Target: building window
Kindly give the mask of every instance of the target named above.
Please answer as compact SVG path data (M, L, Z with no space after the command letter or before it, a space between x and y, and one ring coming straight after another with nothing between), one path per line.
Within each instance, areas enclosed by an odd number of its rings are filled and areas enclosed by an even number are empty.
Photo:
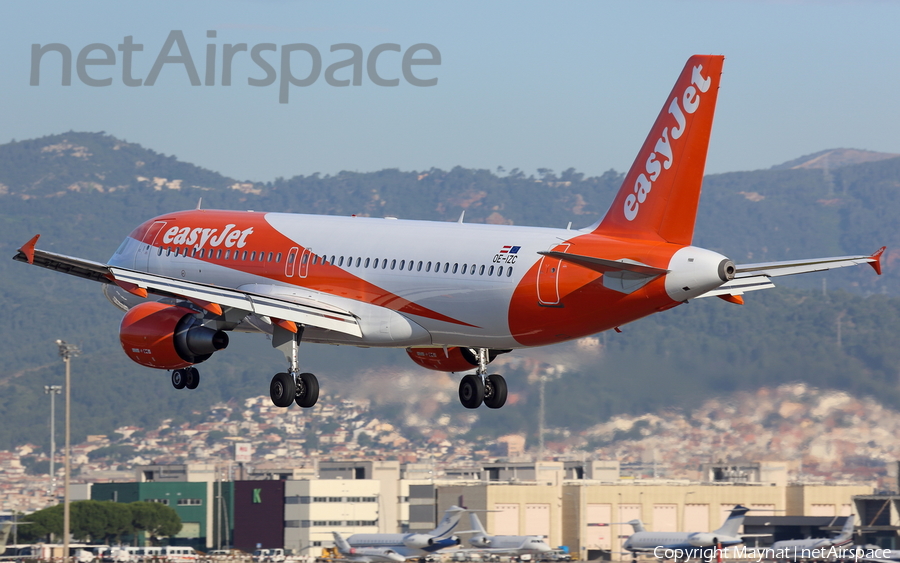
M301 527L301 522L298 520L286 520L285 523L285 527L288 528L297 528Z
M313 497L312 500L312 502L328 502L327 497Z
M328 497L328 502L336 503L340 503L343 502L343 497Z
M202 499L190 498L182 498L177 500L177 505L182 506L198 506L202 505Z
M163 499L146 499L146 502L157 503L167 505L169 504L169 499Z

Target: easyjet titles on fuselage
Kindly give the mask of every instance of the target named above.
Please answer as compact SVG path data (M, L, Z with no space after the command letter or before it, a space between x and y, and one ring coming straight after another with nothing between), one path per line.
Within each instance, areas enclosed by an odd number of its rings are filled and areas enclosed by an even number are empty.
M193 245L196 250L203 248L208 242L211 247L218 247L223 244L227 248L237 247L242 249L246 244L246 238L253 233L253 228L249 227L245 229L234 229L235 224L227 224L219 236L215 236L219 229L182 227L174 226L167 230L162 240L164 244L185 245Z

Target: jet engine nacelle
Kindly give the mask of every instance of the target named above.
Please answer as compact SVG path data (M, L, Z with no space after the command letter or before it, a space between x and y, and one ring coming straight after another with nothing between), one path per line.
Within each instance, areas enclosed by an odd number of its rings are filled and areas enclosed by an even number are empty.
M484 535L478 535L472 537L469 541L474 547L485 548L490 547L491 543L490 538Z
M216 351L226 348L229 342L228 334L223 331L202 326L193 311L183 307L156 302L146 302L135 306L126 313L120 325L120 342L127 356L136 363L149 367L163 369L175 369L185 367L205 361Z
M420 549L434 545L435 540L432 536L425 534L412 534L404 537L403 542L406 547Z
M424 549L430 547L441 548L460 544L460 537L454 536L437 539L427 534L411 534L404 537L403 542L406 547L420 549Z
M689 535L688 542L693 546L702 547L715 546L718 542L718 538L710 533L697 533Z
M471 370L478 367L477 351L467 347L449 347L445 350L441 347L416 347L406 349L407 353L414 362L421 366L432 370L448 372L462 372ZM490 350L488 354L488 363L492 362L498 355L508 352L510 350Z

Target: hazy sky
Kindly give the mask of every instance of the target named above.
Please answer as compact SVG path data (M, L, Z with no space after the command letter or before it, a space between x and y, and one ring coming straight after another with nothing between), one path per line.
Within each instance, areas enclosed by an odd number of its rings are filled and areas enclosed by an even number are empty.
M688 56L697 52L726 55L707 172L762 169L819 150L841 147L900 153L900 1L787 1L469 2L391 2L209 1L169 2L5 2L0 5L0 85L4 110L0 116L0 143L69 131L102 131L239 179L267 181L279 176L398 167L405 170L454 167L577 170L591 175L627 169ZM146 81L171 31L182 30L200 81L205 81L207 45L215 45L215 86L192 86L184 64L165 63L152 87L123 84L123 52L118 49L128 35L144 50L132 53L131 79ZM385 51L378 56L378 77L400 80L396 87L374 85L363 62L361 86L334 87L325 80L327 67L350 57L351 50L330 51L333 44L359 45L365 60L378 44L399 44L401 52ZM317 79L310 86L289 86L287 104L279 103L283 44L312 44L323 62ZM407 49L418 42L433 45L440 53L441 65L412 67L414 77L438 80L433 87L412 86L403 76L402 59ZM61 43L72 51L72 85L61 86L60 53L48 52L41 61L40 86L30 86L33 44ZM87 86L77 73L79 51L91 43L109 45L115 65L82 65L87 79L112 78L111 86ZM265 70L251 61L250 48L271 42L277 51L259 51L277 77L271 86L250 86L247 79L265 79ZM222 45L242 43L249 49L234 55L231 86L222 86ZM305 50L291 53L293 75L302 78L311 74L311 57ZM352 67L335 71L337 81L353 77ZM96 60L106 55L97 48L85 55Z

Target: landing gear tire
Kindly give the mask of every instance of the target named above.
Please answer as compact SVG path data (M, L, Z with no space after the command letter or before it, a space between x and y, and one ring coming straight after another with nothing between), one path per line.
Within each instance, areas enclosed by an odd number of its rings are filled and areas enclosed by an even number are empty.
M485 389L484 403L488 408L495 409L499 409L504 405L507 399L508 389L505 379L500 375L497 374L487 375Z
M192 390L197 388L199 384L200 378L199 372L196 368L192 367L184 368L185 380L185 387Z
M284 372L275 374L270 384L270 396L274 405L280 407L289 407L295 399L296 388L293 377L289 374Z
M186 384L186 380L184 370L180 369L174 369L171 375L172 386L176 389L183 389Z
M316 404L319 394L319 386L318 381L315 375L311 373L302 373L297 376L296 384L295 399L298 406L305 408L310 408Z
M460 383L459 390L459 395L460 401L465 408L472 409L478 408L484 400L485 394L485 387L480 376L470 374L463 377Z

